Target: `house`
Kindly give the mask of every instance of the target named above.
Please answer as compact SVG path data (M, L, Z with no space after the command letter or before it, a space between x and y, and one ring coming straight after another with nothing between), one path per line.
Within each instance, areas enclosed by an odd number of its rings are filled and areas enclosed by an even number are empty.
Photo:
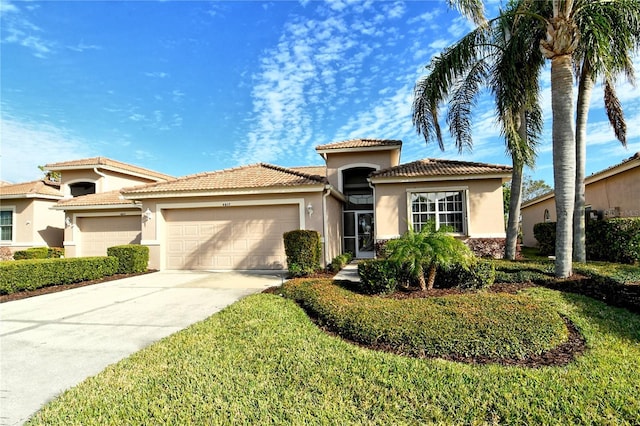
M375 242L400 236L410 227L418 229L429 220L454 227L454 235L464 238L505 238L501 184L510 178L511 167L498 165L430 159L400 165L401 140L358 139L318 146L316 150L326 165L288 168L262 163L198 174L119 188L101 186L102 191L60 200L53 209L64 212L68 224L64 232L64 245L68 256L104 255L108 246L133 242L150 248L150 269L252 270L286 268L282 234L297 229L317 230L321 235L323 263L327 264L338 254L349 250L358 258L374 257ZM60 171L62 175L62 191L74 195L73 183L79 192L85 187L87 167L67 178L71 166L75 167L92 161L82 160L46 166L50 170Z
M585 207L589 219L604 219L614 217L640 217L640 151L631 157L615 165L591 175L585 178ZM535 224L543 222L556 222L555 200L553 191L522 204L521 210L523 245L535 248L538 244L533 233L533 228Z
M64 227L71 225L70 218L66 218L63 210L54 207L76 197L81 197L89 210L93 207L89 204L94 197L102 198L119 197L118 191L124 187L170 180L174 177L102 157L65 162L48 164L44 168L61 176L60 182L55 182L44 179L25 183L0 185L0 208L1 238L0 245L9 247L12 251L39 246L63 247ZM82 255L104 255L106 248L102 245L110 243L99 236L97 246L86 250ZM96 217L94 224L87 220L78 225L88 232L84 235L91 235L91 227L102 228L102 224L110 220L102 220L91 214L87 217ZM66 256L76 256L73 246L66 245L67 249ZM138 209L134 227L139 228L140 213ZM139 236L140 230L135 233Z
M50 210L63 197L60 188L60 183L44 179L28 182L15 184L3 183L0 187L0 246L8 247L13 251L39 246L62 247L63 239L64 212Z

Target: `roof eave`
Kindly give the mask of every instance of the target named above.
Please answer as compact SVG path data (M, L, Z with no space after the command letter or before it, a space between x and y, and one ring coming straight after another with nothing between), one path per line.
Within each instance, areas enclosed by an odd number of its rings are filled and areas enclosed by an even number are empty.
M47 199L56 201L64 198L62 195L58 196L52 195L28 193L30 194L1 194L0 199Z
M128 193L123 190L122 194L125 199L134 200L160 198L181 198L194 197L217 196L254 195L291 193L312 192L324 191L326 183L292 186L283 186L264 188L242 188L221 190L183 191L174 191L136 192Z
M373 177L369 178L372 184L397 183L429 182L452 181L476 180L493 179L499 179L503 180L511 178L511 172L505 172L503 173L491 173L483 174L461 175L436 175L408 176L386 177Z
M103 204L81 205L56 205L51 207L52 210L72 211L77 210L97 210L120 209L141 209L140 205L130 203L124 204Z
M401 149L401 145L385 145L383 146L356 147L346 148L334 148L322 149L316 148L316 152L320 154L339 153L347 153L369 151L386 151L397 150Z
M66 166L50 167L46 167L46 170L53 171L78 170L86 170L101 169L128 175L152 180L156 182L165 182L175 178L171 176L161 177L144 173L137 172L129 170L128 169L110 165L98 164L94 164L92 165L84 165Z

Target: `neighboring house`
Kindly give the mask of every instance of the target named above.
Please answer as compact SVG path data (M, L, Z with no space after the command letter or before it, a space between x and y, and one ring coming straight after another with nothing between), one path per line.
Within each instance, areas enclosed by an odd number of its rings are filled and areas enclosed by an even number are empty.
M640 217L640 151L634 155L618 164L596 173L585 178L585 208L589 219L605 219L615 217ZM535 248L538 244L533 233L533 228L536 223L556 221L555 199L553 191L522 204L521 210L523 245Z
M60 189L60 183L44 179L24 183L10 184L3 182L0 186L0 246L7 246L13 251L39 246L62 247L64 216L63 212L50 210L59 200L63 198Z
M400 236L410 227L418 229L429 220L453 227L460 238L504 238L502 183L510 178L511 168L507 166L432 159L400 164L401 140L358 139L319 146L315 148L327 165L287 168L263 163L199 174L102 193L91 194L60 201L55 209L64 211L71 225L65 229L65 245L68 257L105 253L107 246L129 242L138 243L150 247L150 269L203 269L207 270L254 269L282 269L286 267L282 233L297 229L316 230L321 234L323 263L327 264L338 254L349 250L358 258L374 257L375 242ZM58 167L64 183L70 162Z
M78 227L88 232L83 235L91 235L91 231L96 228L100 229L94 236L97 243L87 242L87 249L82 255L103 255L106 249L103 245L110 243L103 238L103 225L110 220L95 219L94 224L91 219L65 217L64 211L53 206L61 205L75 197L85 198L85 203L90 203L94 196L101 200L110 196L118 199L120 189L124 187L170 180L175 178L164 174L101 157L66 162L47 164L44 169L60 173L61 181L57 182L44 179L25 183L11 184L4 182L0 185L0 245L7 246L13 251L39 246L62 247L63 243L68 250L67 256L76 256L73 246L64 235L64 228L74 227L79 220ZM139 238L141 211L137 208L136 232ZM136 241L122 236L118 241ZM88 217L96 217L91 212ZM125 213L119 209L118 214ZM89 249L90 244L95 247ZM88 209L94 208L92 204Z

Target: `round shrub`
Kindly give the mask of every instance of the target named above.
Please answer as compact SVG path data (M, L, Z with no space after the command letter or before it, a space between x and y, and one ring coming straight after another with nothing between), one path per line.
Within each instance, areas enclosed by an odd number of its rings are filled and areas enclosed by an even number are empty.
M436 287L445 288L452 288L454 287L467 290L478 290L490 287L494 283L496 276L496 272L492 262L479 260L473 263L468 267L461 264L456 264L443 268L439 269L436 282Z
M362 262L358 264L358 273L360 277L360 282L358 286L359 291L364 294L386 294L394 292L397 285L398 268L396 264L387 260L379 260L375 259Z

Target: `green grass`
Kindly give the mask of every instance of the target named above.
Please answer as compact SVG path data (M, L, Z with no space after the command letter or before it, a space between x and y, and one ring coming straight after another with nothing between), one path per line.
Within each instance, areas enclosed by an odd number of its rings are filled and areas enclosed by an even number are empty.
M142 350L65 393L42 409L28 424L85 425L195 424L494 424L640 424L640 317L622 309L613 308L588 298L541 288L531 288L526 295L569 317L578 327L587 341L588 351L568 366L535 369L489 365L470 365L434 359L418 359L377 352L355 346L320 331L294 302L274 295L257 295L246 298L204 321Z
M395 352L417 356L450 356L508 358L524 358L530 355L538 355L559 345L567 340L568 332L563 320L555 310L527 296L484 292L436 297L408 299L400 300L375 296L365 296L337 286L330 279L292 280L283 285L283 294L297 301L316 316L321 324L326 325L340 335L363 344L393 348Z

